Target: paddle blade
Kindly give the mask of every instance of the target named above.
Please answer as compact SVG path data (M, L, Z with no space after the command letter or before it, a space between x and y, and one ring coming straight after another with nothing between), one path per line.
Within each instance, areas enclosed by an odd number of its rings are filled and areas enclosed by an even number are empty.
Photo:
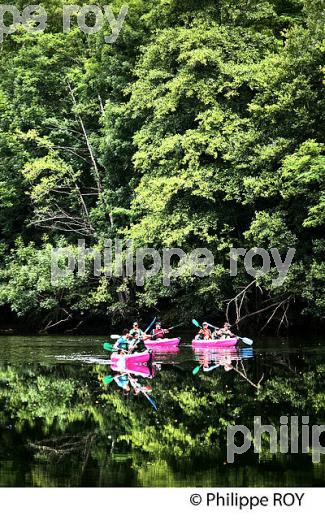
M201 364L200 366L195 367L192 372L193 375L197 375L199 372L201 368Z
M158 410L157 406L155 402L150 396L146 395L146 396L148 400L151 404L155 410L156 411Z
M201 328L201 327L197 320L193 319L192 320L193 325L197 326L195 327Z
M169 331L174 329L185 325L184 323L180 323L180 324L170 327L169 327L168 331L169 329Z
M210 371L214 370L220 366L218 363L217 365L216 365L206 368L203 369L205 373L206 372L212 372Z
M104 386L105 385L107 385L111 383L114 379L114 377L110 376L105 376L103 379Z
M244 343L251 346L253 344L253 340L249 338L243 337L245 338L240 338Z
M112 339L116 340L120 338L122 336L115 334L113 334L109 337Z
M113 351L113 345L109 343L104 343L103 346L104 350L111 351Z

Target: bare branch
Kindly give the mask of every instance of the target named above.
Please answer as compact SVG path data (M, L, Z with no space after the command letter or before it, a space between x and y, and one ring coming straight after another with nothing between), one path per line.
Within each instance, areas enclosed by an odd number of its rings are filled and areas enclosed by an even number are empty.
M60 320L55 323L52 323L52 319L51 321L45 328L40 331L40 333L44 333L53 328L58 326L59 325L72 319L72 315L70 313L67 317Z
M77 116L81 126L83 133L87 146L91 160L92 163L94 168L97 185L98 191L99 194L102 190L102 188L100 180L100 176L97 164L92 147L82 118L79 113ZM68 81L68 86L70 94L74 107L78 106L77 105L77 102L75 97L71 86L69 82Z
M101 115L104 116L105 114L104 105L101 97L99 93L98 95L99 103L100 103Z

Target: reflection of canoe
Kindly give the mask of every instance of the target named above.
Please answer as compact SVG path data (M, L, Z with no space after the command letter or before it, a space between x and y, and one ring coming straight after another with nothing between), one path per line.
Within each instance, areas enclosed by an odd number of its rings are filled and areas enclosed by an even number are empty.
M129 369L124 368L124 366L121 370L121 363L117 363L116 365L115 363L111 365L111 370L126 373L137 377L140 376L146 378L153 378L155 375L155 369L153 365L138 364L134 364L129 366Z
M152 359L152 352L148 350L144 351L146 352L123 355L120 355L116 353L112 353L111 360L112 364L121 367L122 370L133 366L137 364L141 364L150 363Z
M253 358L254 354L253 349L254 348L248 347L244 348L241 348L239 352L242 359L248 359Z
M212 348L210 349L193 347L195 355L195 359L202 362L205 361L219 363L226 359L235 360L239 360L240 358L238 350L236 347Z
M236 356L239 352L237 348L235 347L212 348L210 349L198 347L193 347L193 349L196 355L204 356L208 357L209 356L219 356L232 355Z
M234 346L236 345L238 341L237 337L233 338L214 340L193 340L192 342L192 346L196 348L225 348L229 347Z
M201 362L206 361L210 363L221 364L225 361L237 361L252 358L254 354L252 348L239 349L235 347L221 348L211 348L210 350L205 348L195 348L194 346L195 359Z
M151 349L163 351L173 351L178 350L178 347L180 343L180 338L163 338L165 339L151 340L145 340L145 343L144 341L146 347Z

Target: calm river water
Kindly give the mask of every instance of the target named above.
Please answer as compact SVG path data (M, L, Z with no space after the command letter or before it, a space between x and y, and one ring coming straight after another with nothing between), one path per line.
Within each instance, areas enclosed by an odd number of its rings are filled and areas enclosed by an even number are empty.
M104 386L103 377L120 375L107 364L109 357L102 349L103 337L71 337L61 336L33 337L1 336L0 341L0 486L125 486L129 487L228 486L325 486L325 454L316 463L315 448L301 449L301 418L309 416L309 424L325 424L325 340L317 338L312 340L267 338L256 341L252 349L242 345L237 349L202 352L194 351L189 343L182 343L179 352L156 352L152 370L141 369L130 376L158 407L157 412L142 391L138 394L119 387L116 380ZM261 417L262 423L274 426L278 437L278 450L271 454L267 435L262 436L261 452L255 453L252 447L244 454L235 456L234 464L227 461L227 426L238 424L253 430L254 415ZM280 416L298 416L297 434L291 433L299 448L299 453L280 453ZM202 362L212 370L191 373ZM240 445L243 440L239 435L236 442Z

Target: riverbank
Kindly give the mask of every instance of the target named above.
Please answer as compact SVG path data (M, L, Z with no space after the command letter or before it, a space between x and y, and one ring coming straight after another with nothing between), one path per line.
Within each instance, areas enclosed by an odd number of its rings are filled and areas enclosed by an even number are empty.
M156 310L149 314L144 314L141 316L134 314L128 319L110 319L104 320L100 317L85 317L84 320L72 320L69 324L63 323L51 328L47 328L40 322L35 319L17 318L12 315L6 320L4 315L0 321L0 336L7 335L15 335L24 334L29 335L36 334L45 335L43 334L54 335L60 334L81 336L82 335L89 335L106 334L108 330L113 330L119 332L126 328L131 328L133 320L138 320L144 329L152 320L155 312L162 320L164 326L169 327L174 325L180 322L184 322L184 329L193 329L193 335L195 331L191 324L193 317L201 321L205 320L218 326L222 325L226 319L224 314L199 316L198 315L182 317L181 313L173 312L159 314ZM269 336L294 337L304 334L313 335L323 335L325 328L325 321L308 317L297 316L286 328L282 328L278 332L276 322L261 331L263 325L257 321L243 321L237 329L234 325L232 330L240 335L250 335L253 337ZM176 318L169 318L177 314ZM178 336L181 329L177 329Z

